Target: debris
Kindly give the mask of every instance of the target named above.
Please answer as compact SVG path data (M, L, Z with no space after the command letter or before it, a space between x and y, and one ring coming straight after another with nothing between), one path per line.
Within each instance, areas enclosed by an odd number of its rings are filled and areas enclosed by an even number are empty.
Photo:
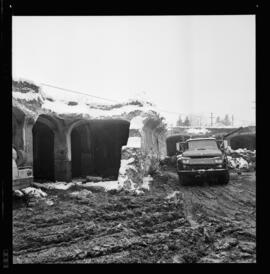
M15 196L20 197L24 196L24 193L23 192L19 190L16 190L13 192Z
M47 193L44 192L40 189L39 189L32 187L28 187L24 189L21 189L21 193L22 192L26 195L35 197L36 198L42 198L47 196Z
M103 180L103 178L102 177L94 176L86 176L87 183L88 182L99 182Z
M80 191L76 191L69 194L70 196L78 198L86 198L92 196L92 192L86 189Z
M73 183L60 182L50 183L40 183L34 182L33 185L40 188L45 189L51 189L66 190L70 188L70 187L76 185Z
M45 203L50 206L54 205L54 202L50 200L46 200Z
M165 197L165 199L171 200L171 199L175 200L175 199L179 200L177 199L182 199L182 193L179 191L174 191L174 192Z
M242 169L246 171L253 170L256 168L256 150L252 151L245 149L240 149L234 150L230 148L232 147L228 147L226 151L228 156L227 156L229 164L229 167L233 169Z
M239 245L239 249L244 252L247 253L248 253L252 254L254 251L256 247L256 244L254 242L246 241L240 241Z
M214 246L217 250L227 250L231 248L232 247L236 246L238 244L238 240L235 238L227 238L223 239L215 243Z

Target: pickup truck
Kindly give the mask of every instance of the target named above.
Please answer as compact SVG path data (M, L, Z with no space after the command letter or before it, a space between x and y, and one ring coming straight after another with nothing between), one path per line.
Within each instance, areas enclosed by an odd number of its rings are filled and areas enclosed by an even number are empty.
M221 184L227 184L229 180L228 161L224 150L218 146L216 139L212 137L206 138L191 138L180 144L180 153L177 157L177 172L179 177L179 181L184 185L189 185L192 178L200 178L208 176L214 177Z

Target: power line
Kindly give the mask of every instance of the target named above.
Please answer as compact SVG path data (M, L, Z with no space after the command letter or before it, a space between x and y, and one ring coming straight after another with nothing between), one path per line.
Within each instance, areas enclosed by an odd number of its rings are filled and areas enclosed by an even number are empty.
M41 85L50 87L65 91L71 92L72 93L81 94L87 96L96 98L112 102L121 103L118 101L106 98L100 97L85 93L73 90L68 89L55 86L43 83L41 83Z
M89 94L75 90L68 89L60 87L55 86L50 84L42 83L39 84L45 86L46 86L54 88L65 91L77 94L81 94L87 96L104 100L116 103L122 103L119 101L102 97L100 97ZM186 115L187 114L171 111L166 110L157 108L155 107L157 111L164 112L172 114L182 115ZM199 115L195 115L193 116L199 117Z

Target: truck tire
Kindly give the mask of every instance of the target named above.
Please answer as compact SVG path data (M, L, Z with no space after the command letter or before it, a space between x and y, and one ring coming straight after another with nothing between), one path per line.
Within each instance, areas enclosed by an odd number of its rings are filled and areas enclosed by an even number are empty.
M229 175L229 171L227 171L219 175L219 183L225 185L223 184L228 184L229 182L230 177Z
M188 177L186 175L178 173L180 183L182 183L180 184L184 186L188 185Z

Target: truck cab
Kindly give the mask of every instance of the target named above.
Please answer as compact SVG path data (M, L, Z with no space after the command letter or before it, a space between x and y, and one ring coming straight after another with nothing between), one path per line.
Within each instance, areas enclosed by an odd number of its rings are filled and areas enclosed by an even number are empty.
M177 173L178 173L180 182L184 185L188 185L191 178L199 178L207 176L211 176L217 179L219 183L224 184L228 183L229 181L228 161L225 153L221 146L218 144L216 139L212 137L206 138L191 138L184 142L180 144L180 152L177 156Z

